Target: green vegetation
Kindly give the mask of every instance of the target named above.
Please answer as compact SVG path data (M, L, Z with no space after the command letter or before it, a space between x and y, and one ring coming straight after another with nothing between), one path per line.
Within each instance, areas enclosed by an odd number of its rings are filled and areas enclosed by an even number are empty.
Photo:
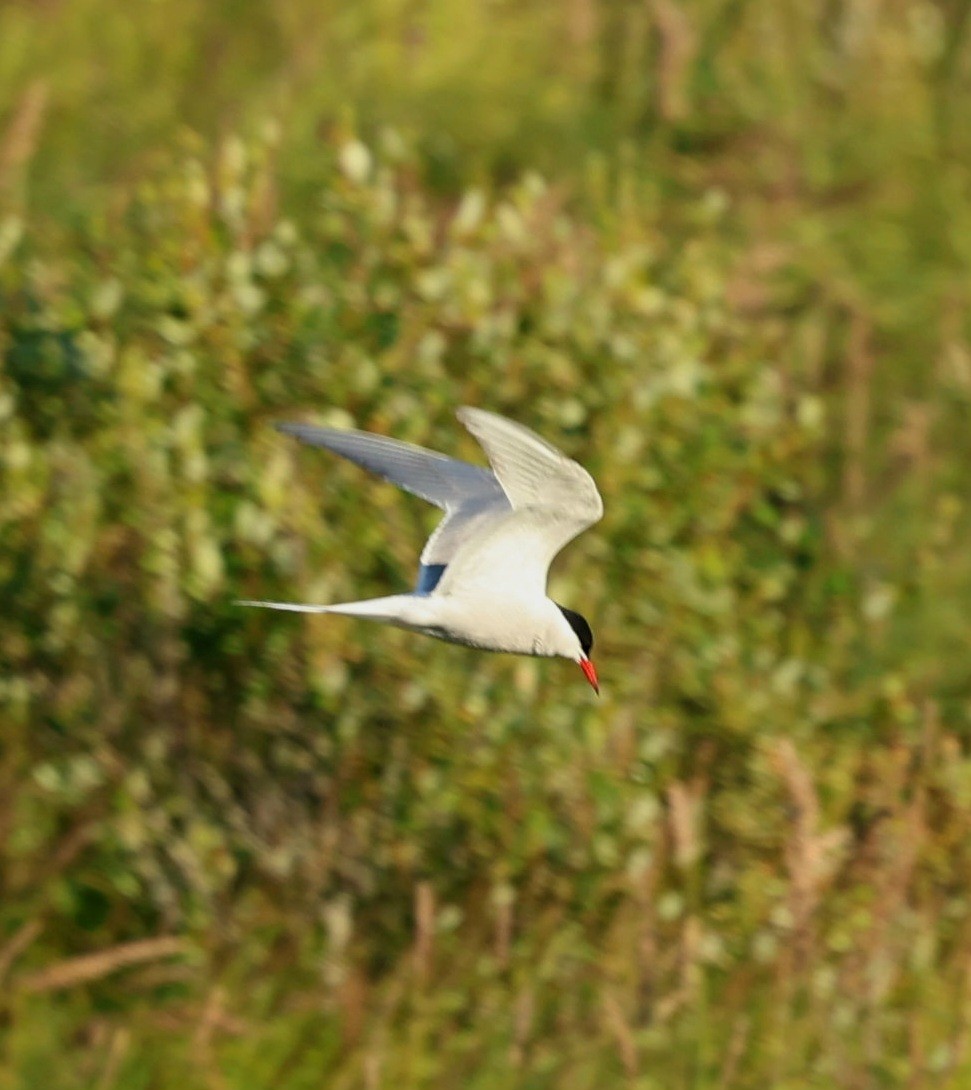
M971 721L968 467L971 463L971 172L969 4L833 2L823 15L796 0L535 4L363 0L344 6L158 0L130 9L102 0L0 7L0 1090L260 1090L520 1087L526 1090L966 1087L971 1079ZM235 597L353 598L408 585L434 511L272 430L277 418L345 422L478 458L452 414L458 404L483 404L529 423L592 469L608 513L556 566L554 594L592 620L604 697L597 702L568 663L489 656L352 621L243 612Z

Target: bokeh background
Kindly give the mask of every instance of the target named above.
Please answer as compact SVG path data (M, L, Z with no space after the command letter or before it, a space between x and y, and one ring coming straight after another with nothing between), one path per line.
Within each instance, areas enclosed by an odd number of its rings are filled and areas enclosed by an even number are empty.
M971 564L968 474L971 451L971 5L964 0L514 0L150 0L5 0L0 10L0 1082L1 1090L603 1089L965 1088L971 1084ZM408 587L433 513L418 501L272 431L278 418L353 424L478 459L452 409L481 404L527 423L591 468L606 499L606 519L572 546L553 571L554 595L592 620L604 696L597 702L572 664L484 655L361 623L240 611L236 596L335 601Z

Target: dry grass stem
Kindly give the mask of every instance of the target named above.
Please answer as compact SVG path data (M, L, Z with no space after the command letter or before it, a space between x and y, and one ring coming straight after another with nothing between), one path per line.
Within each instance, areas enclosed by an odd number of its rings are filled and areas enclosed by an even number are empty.
M603 1009L606 1026L616 1043L622 1064L628 1077L633 1079L638 1073L639 1069L637 1044L632 1030L615 995L609 989L605 989L603 995Z
M790 879L789 900L794 937L793 955L796 969L804 966L810 958L814 943L814 919L824 886L833 873L847 838L847 830L840 828L819 832L820 807L810 770L800 757L792 741L786 737L777 743L773 755L775 767L788 792L791 809L791 833L785 845L785 858Z
M9 184L33 156L46 113L49 95L47 84L44 80L38 79L31 83L24 92L14 110L12 119L0 142L0 186Z
M694 866L700 855L699 825L701 804L701 799L704 789L703 783L697 782L690 786L677 780L669 786L667 795L669 806L669 821L675 861L680 869L687 870Z
M657 103L660 116L667 122L682 120L687 114L689 107L687 88L690 66L696 51L696 36L692 21L682 7L670 0L649 0L649 6L653 14L658 40L657 83Z
M17 987L29 993L37 993L62 990L95 981L127 967L158 959L186 955L191 949L187 941L176 936L161 936L129 943L91 954L73 958L50 967L25 975L17 980Z
M874 367L874 357L871 346L871 330L868 320L855 309L851 316L846 361L845 396L845 420L843 494L845 504L851 510L858 510L865 497L867 480L866 459L871 413L871 385Z
M418 979L423 982L428 980L431 974L434 949L435 917L435 900L434 891L429 881L421 881L416 884L414 898L415 922L415 935L413 961Z
M22 925L0 950L0 986L4 982L12 966L20 956L34 941L42 932L43 926L39 919L34 918Z

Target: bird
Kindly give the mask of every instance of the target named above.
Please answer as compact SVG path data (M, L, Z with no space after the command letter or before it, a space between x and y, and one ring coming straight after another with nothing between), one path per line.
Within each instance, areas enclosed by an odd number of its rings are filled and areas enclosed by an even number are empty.
M422 550L415 590L378 598L326 605L254 600L240 600L239 605L307 613L337 614L369 619L482 650L545 657L561 656L577 663L597 695L601 689L591 655L593 635L586 617L549 599L546 592L550 563L566 544L603 517L603 501L592 476L580 465L524 425L482 408L462 406L455 414L484 450L491 468L469 463L393 438L363 431L294 423L276 423L276 429L311 445L324 448L442 509L445 514Z

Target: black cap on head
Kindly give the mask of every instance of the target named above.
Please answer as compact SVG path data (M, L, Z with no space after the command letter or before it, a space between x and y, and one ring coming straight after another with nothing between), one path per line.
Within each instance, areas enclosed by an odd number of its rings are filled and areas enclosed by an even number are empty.
M577 636L584 654L589 657L593 644L593 635L589 624L583 616L576 612L566 608L555 602Z

